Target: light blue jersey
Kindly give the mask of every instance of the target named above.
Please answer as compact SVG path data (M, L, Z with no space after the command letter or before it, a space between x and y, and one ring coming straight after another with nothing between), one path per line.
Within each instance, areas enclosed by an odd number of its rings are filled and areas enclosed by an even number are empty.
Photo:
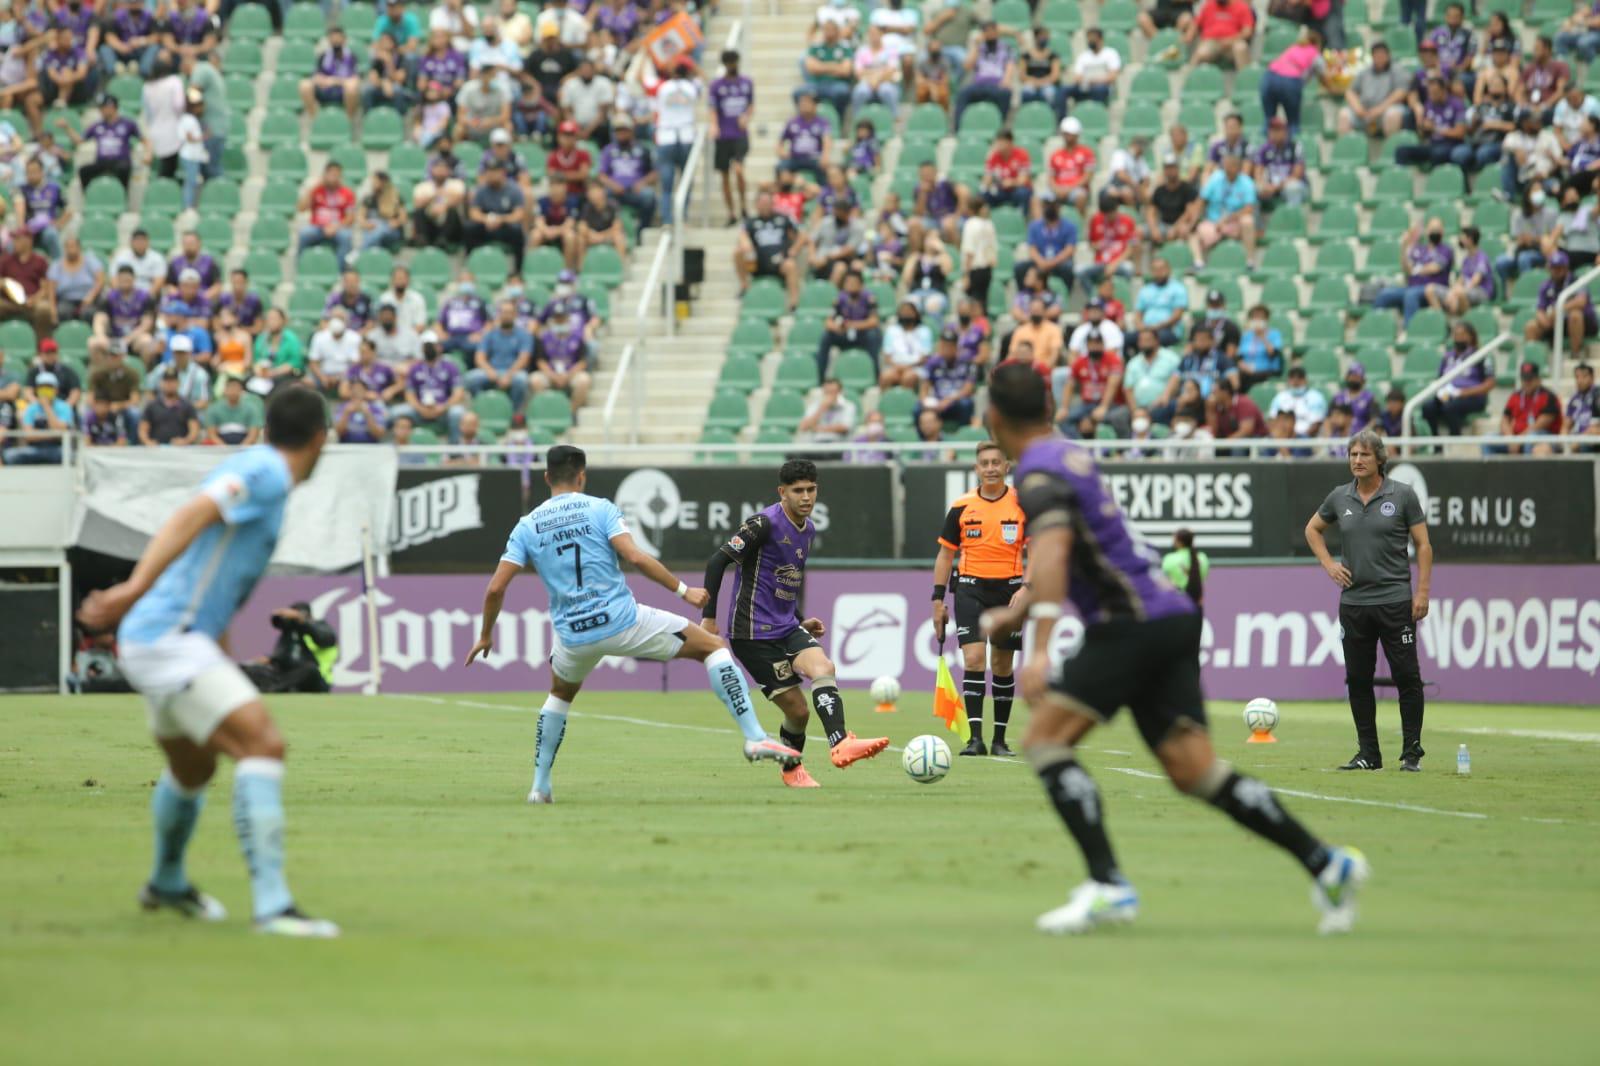
M119 628L119 641L130 644L150 644L171 633L202 632L218 640L265 570L275 548L293 478L282 454L263 444L231 456L216 467L203 484L201 492L215 500L221 510L222 522L208 526L157 580L154 586L132 607Z
M579 493L565 493L551 498L520 520L509 537L502 560L536 570L547 591L556 639L567 646L584 646L613 636L636 624L637 605L622 571L610 538L628 532L620 510L611 501Z

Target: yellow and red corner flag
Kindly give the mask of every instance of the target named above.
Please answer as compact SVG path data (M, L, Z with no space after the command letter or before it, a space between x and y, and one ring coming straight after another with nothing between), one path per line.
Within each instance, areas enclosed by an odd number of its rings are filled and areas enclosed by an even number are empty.
M966 716L963 699L955 684L946 659L941 654L938 660L933 716L944 720L948 730L957 733L963 742L971 741L971 729Z

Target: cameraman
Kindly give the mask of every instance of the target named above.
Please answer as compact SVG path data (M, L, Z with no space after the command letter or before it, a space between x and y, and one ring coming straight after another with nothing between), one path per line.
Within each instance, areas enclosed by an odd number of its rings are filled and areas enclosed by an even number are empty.
M324 693L329 691L332 672L337 656L337 636L326 622L312 618L310 604L299 602L273 612L271 623L281 633L271 655L243 665L246 673L262 692L293 692Z

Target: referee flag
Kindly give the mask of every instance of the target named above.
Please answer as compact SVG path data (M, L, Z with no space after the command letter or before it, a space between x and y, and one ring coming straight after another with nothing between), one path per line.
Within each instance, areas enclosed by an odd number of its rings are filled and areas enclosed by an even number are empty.
M971 728L967 719L963 701L951 674L947 660L941 654L938 661L933 715L944 721L948 730L956 732L963 742L971 741Z

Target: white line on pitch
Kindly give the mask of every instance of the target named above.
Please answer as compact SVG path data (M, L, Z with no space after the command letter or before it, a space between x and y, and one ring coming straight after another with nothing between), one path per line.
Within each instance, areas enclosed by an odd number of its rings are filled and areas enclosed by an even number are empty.
M1553 740L1595 744L1600 742L1600 733L1577 732L1552 730L1508 729L1489 727L1443 728L1435 731L1453 734L1474 735L1504 736L1527 739Z

